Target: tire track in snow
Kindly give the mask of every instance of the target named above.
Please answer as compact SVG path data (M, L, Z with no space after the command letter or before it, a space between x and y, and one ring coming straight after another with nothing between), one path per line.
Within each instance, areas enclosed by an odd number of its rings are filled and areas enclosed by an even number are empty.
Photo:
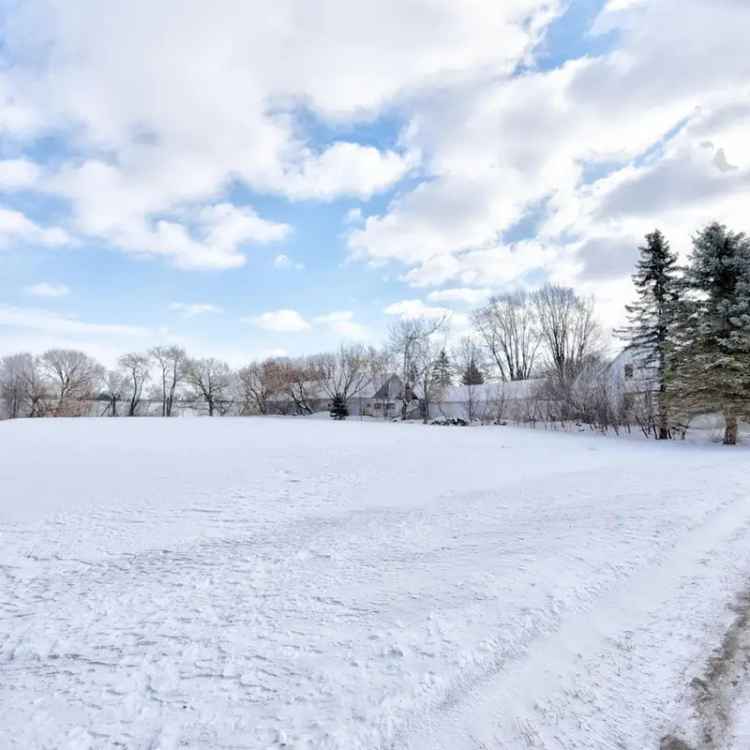
M14 720L0 727L0 747L245 747L344 750L404 747L443 725L450 750L486 743L486 747L633 747L664 719L659 703L638 723L643 696L673 684L656 670L660 648L678 671L704 652L722 615L707 611L727 599L748 553L741 513L730 519L735 498L718 500L710 470L720 465L739 487L748 486L742 470L712 454L571 437L496 430L436 431L413 426L321 425L311 435L343 436L335 451L322 439L287 450L287 438L313 430L309 423L286 423L277 430L281 454L256 462L256 476L221 489L199 477L192 491L165 492L168 504L145 493L108 509L64 514L14 526L17 536L7 548L11 577L0 583L0 639L0 704ZM668 606L636 609L627 595L640 596L650 573L671 563L675 566L655 591ZM738 537L712 552L702 532L729 512L717 541L735 524ZM516 668L516 682L506 679L499 697L478 688ZM200 427L220 433L265 423L229 421ZM319 471L322 449L336 455L336 470ZM426 444L431 462L404 467L404 455L418 458ZM678 556L687 538L697 542L691 554ZM539 651L535 670L525 661Z
M750 509L745 491L740 491L714 515L684 535L657 568L645 568L585 611L563 619L556 630L530 643L521 656L500 657L492 669L470 685L461 679L446 702L407 726L391 747L413 750L508 748L543 748L547 750L656 747L680 705L682 678L716 641L716 611L721 624L734 612L734 593L750 575ZM713 568L732 571L731 579L717 588ZM726 722L726 701L710 720ZM699 579L684 573L704 569ZM665 668L661 675L652 668L657 664Z

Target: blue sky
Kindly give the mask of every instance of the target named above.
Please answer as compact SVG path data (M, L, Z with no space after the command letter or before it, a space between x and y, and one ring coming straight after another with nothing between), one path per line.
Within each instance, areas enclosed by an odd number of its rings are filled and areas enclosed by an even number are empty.
M349 3L331 0L312 9L296 0L268 4L133 2L111 14L93 0L0 2L0 268L0 353L59 345L86 348L109 364L119 353L174 339L196 353L220 356L235 364L273 353L299 354L329 349L346 339L380 342L389 322L400 317L452 313L455 336L467 333L469 309L490 294L555 280L595 296L604 324L618 323L629 294L628 271L638 239L658 222L683 251L692 232L706 219L741 223L750 167L742 133L748 122L748 66L740 33L749 11L738 0L724 0L710 12L700 0L514 0L506 2ZM699 33L709 21L722 45Z

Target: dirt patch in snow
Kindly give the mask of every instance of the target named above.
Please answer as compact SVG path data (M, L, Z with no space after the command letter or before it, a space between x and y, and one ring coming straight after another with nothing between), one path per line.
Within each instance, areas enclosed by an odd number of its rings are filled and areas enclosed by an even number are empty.
M689 744L675 735L667 735L661 741L659 750L717 750L732 746L731 729L734 722L734 712L738 706L740 693L750 678L750 588L747 588L730 607L737 615L725 634L720 646L709 659L703 674L692 679L690 685L700 735L695 744Z

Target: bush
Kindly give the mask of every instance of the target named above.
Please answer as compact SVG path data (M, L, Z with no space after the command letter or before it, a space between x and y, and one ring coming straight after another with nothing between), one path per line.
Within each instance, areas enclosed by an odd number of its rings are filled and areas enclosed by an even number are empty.
M431 425L447 426L467 426L468 422L462 418L452 417L444 417L438 418L432 420Z

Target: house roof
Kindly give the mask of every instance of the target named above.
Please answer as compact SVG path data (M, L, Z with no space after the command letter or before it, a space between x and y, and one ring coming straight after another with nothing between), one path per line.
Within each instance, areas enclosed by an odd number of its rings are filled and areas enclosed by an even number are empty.
M392 399L400 397L403 389L403 385L401 380L396 374L391 374L374 393L370 398L385 400Z
M465 402L470 398L479 400L492 401L503 399L521 399L530 397L534 389L545 381L541 378L507 382L495 380L476 385L464 385L450 386L444 389L437 400L446 403L458 403Z

